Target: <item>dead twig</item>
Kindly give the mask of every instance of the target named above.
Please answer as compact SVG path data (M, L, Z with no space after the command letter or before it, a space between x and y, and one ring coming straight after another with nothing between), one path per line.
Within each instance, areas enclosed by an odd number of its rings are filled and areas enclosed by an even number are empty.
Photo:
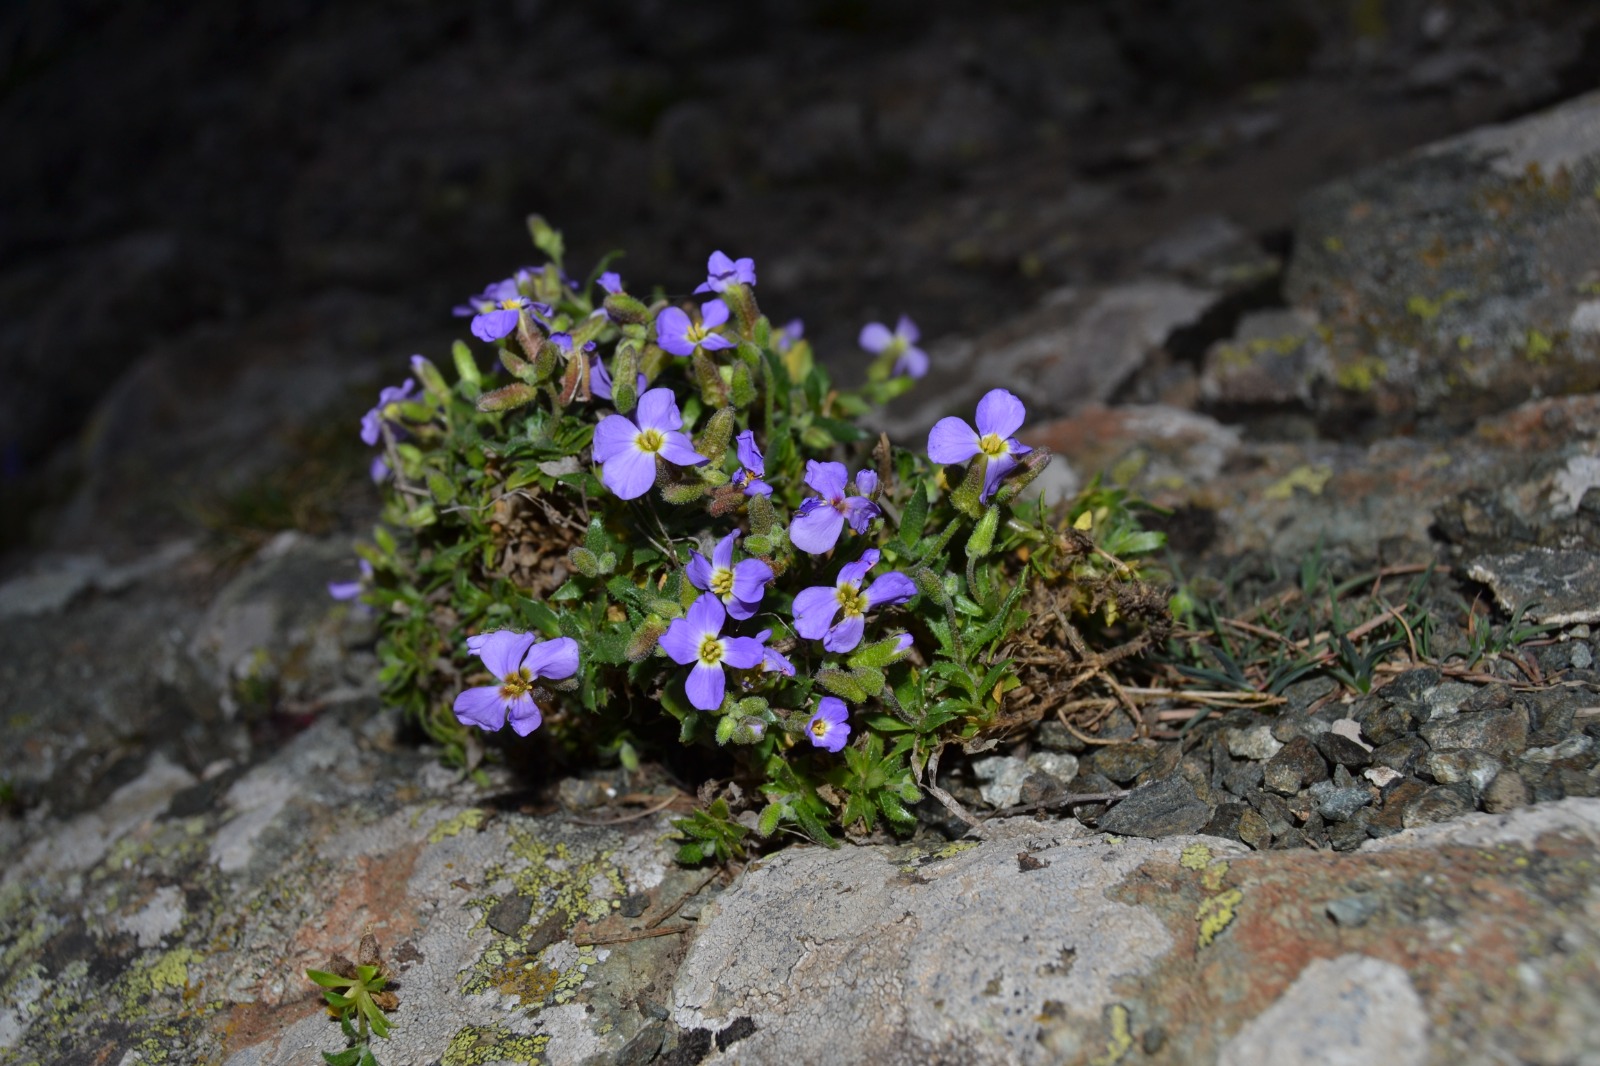
M593 819L573 818L569 819L572 823L586 826L599 827L622 824L642 819L669 807L683 797L679 795L672 795L666 797L660 802L638 812L611 819Z
M670 927L644 930L602 938L574 938L573 943L577 947L611 945L631 942L649 938L680 934L688 931L691 927L687 925L679 925Z

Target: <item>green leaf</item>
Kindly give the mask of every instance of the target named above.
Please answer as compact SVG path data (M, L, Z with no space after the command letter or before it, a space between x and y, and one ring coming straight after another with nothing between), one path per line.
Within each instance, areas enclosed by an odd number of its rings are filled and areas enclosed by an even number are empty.
M476 402L477 410L486 413L504 412L524 406L534 401L538 395L538 391L527 383L515 382L479 396Z
M564 242L561 232L555 229L539 214L532 214L527 217L526 222L531 237L536 248L545 253L549 260L558 267L561 266L564 253Z
M814 420L814 424L826 432L838 443L845 444L867 439L869 434L852 423L827 417L819 417Z
M465 342L458 340L452 344L452 357L459 381L468 387L470 396L475 396L481 389L481 374L471 350Z
M782 820L785 812L784 805L773 801L764 807L758 819L756 830L757 834L763 838L769 837L775 832Z
M925 526L929 508L928 498L924 486L919 483L914 485L911 497L902 512L898 533L898 540L909 549L914 549L921 538Z
M856 677L836 668L828 668L819 671L816 677L817 683L832 693L852 703L863 703L868 697L869 693L865 691Z
M737 724L737 718L731 714L720 717L715 733L716 742L720 746L725 746L732 737Z
M361 1066L360 1060L363 1047L354 1047L338 1053L322 1052L325 1063L329 1066Z
M347 988L357 983L355 979L348 978L323 971L307 969L306 977L323 988Z

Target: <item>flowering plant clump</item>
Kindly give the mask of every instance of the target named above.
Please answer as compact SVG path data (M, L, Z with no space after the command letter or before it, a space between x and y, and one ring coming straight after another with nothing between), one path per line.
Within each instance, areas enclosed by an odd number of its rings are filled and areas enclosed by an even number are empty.
M565 274L561 235L535 217L529 226L547 264L518 271L457 309L486 350L456 342L452 380L426 357L413 357L411 379L386 389L359 429L382 469L383 522L364 546L359 596L380 620L383 689L468 771L493 752L489 737L540 732L578 758L600 752L634 766L641 750L677 742L732 753L731 773L743 786L686 822L685 860L737 853L750 827L764 839L786 825L830 845L837 831L909 830L924 792L957 809L933 778L940 751L953 743L977 751L1049 710L1019 665L1046 625L1093 633L1162 625L1165 600L1140 581L1140 556L1160 546L1160 536L1140 530L1120 496L1095 486L1063 507L1021 495L1051 458L1014 438L1027 413L1016 395L993 389L970 415L943 419L926 440L895 441L862 428L875 408L905 391L928 367L911 321L863 329L862 344L880 354L859 389L839 389L815 359L798 321L776 329L756 304L757 264L714 252L705 279L679 278L676 296L646 295L609 269L582 283Z

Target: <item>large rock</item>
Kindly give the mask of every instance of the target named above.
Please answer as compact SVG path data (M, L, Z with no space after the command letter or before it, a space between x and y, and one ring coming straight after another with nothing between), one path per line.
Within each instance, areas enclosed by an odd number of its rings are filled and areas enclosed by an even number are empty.
M1600 1040L1600 896L1590 875L1600 843L1600 801L1569 800L1498 817L1485 815L1402 834L1343 857L1301 851L1240 854L1236 845L1205 838L1110 842L1067 824L1019 820L994 826L984 843L938 849L793 849L752 868L710 908L674 985L673 1019L686 1028L709 1027L739 1040L706 1062L796 1061L842 1063L1107 1063L1142 1054L1140 1061L1231 1064L1569 1060Z
M1424 420L1459 428L1477 417L1541 395L1584 392L1600 387L1600 282L1594 249L1600 245L1600 93L1592 93L1532 117L1448 140L1317 190L1302 205L1285 292L1293 306L1318 318L1329 356L1303 364L1322 420L1371 433Z

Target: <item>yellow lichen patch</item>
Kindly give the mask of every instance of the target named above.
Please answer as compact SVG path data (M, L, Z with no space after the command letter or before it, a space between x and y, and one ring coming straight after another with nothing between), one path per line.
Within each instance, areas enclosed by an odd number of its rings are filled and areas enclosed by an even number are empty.
M1351 363L1341 367L1336 371L1335 380L1339 387L1354 392L1366 392L1371 390L1380 379L1386 375L1386 365L1382 360L1371 357L1363 357Z
M188 963L196 960L197 956L190 948L178 947L164 954L149 970L149 980L151 989L158 992L166 988L185 989L189 982Z
M1202 886L1209 892L1215 893L1222 889L1223 881L1229 870L1229 864L1221 860L1207 867L1202 879Z
M1320 495L1333 473L1332 468L1324 465L1301 465L1263 491L1263 497L1270 500L1287 500L1292 498L1296 489L1303 489L1311 495Z
M532 1066L542 1062L542 1054L550 1039L548 1035L517 1034L501 1025L467 1026L459 1031L451 1041L441 1060L442 1066L481 1066L486 1063L507 1061Z
M444 820L432 829L427 838L430 844L439 842L448 837L453 837L468 829L475 831L481 829L487 819L487 812L478 808L469 808L452 817Z
M1201 870L1210 864L1213 856L1209 847L1201 843L1194 843L1184 848L1181 856L1180 863L1183 868L1191 870Z
M541 1005L549 994L556 988L561 976L560 972L540 965L532 958L523 956L508 959L489 975L489 979L494 988L506 996L517 996L519 1005L525 1007Z
M1104 1052L1090 1060L1092 1066L1112 1066L1126 1056L1133 1046L1129 1010L1119 1003L1110 1007L1109 1018L1111 1033Z
M554 1003L562 1004L570 1001L587 978L587 972L590 967L598 964L599 958L593 946L584 946L579 949L577 962L561 973L554 987L552 997Z
M1215 939L1234 919L1238 905L1242 902L1242 892L1237 889L1231 889L1206 898L1200 904L1196 911L1196 920L1199 924L1198 948L1208 947Z
M1524 356L1531 362L1538 364L1546 363L1555 346L1551 338L1539 330L1530 330L1527 336L1524 347Z

